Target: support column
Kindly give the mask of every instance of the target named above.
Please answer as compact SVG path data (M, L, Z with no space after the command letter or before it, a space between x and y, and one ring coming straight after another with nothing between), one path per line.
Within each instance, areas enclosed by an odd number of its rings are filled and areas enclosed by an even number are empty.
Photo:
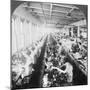
M16 47L16 51L18 51L18 40L17 36L16 27L17 21L16 23L17 16L15 15L13 15L12 19L13 17L13 21L14 25L13 26L15 37L16 43L15 41Z
M71 35L73 38L73 27L71 27Z
M77 36L80 37L80 27L78 26L77 32Z
M30 38L30 45L32 41L32 24L33 23L29 22L29 26Z
M24 43L25 43L24 30L24 23L25 19L24 18L20 18L21 22L21 26L22 38L22 43L24 45L22 45L24 49L25 45Z

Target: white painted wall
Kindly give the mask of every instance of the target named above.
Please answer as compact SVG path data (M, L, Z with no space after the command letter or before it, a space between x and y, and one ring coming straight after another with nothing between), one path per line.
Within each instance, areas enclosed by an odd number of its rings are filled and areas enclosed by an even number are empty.
M41 38L42 36L51 32L57 31L57 29L49 27L45 24L43 24L43 22L38 18L36 18L29 13L27 12L26 11L22 6L21 4L14 12L12 16L12 54L16 52L18 49L18 51L27 47L31 45L29 44L32 44L32 42L35 42ZM27 22L28 21L30 22Z
M31 13L26 12L25 9L22 9L22 5L20 5L14 12L12 16L12 54L16 52L18 50L22 49L23 47L23 49L30 45L31 43L35 41L42 36L41 35L39 32L40 30L40 25L42 25L42 23L39 19L34 17L31 15L29 14ZM27 22L28 21L30 22Z

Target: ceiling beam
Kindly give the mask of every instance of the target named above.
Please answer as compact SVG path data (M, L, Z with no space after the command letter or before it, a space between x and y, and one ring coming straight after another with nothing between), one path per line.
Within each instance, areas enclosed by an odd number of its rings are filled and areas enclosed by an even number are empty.
M31 9L37 9L42 10L42 8L30 6L25 6L23 7L27 7ZM67 12L64 11L56 10L52 10L52 12L56 12L63 13L69 13L66 11ZM51 10L47 9L43 8L44 11L49 11Z
M29 6L23 6L31 9L38 9L42 10L42 8L41 7ZM49 12L49 9L44 9L43 7L44 10L48 10Z
M56 4L52 4L55 6L57 6L67 8L72 8L79 9L77 7L66 5Z
M50 7L50 19L52 15L52 8L53 6L51 2Z
M53 18L51 19L57 19L60 20L58 19L62 20L61 19L65 20L69 20L69 18L65 17L63 17L52 15ZM45 16L42 14L37 15L39 16L42 17L40 16L44 17ZM45 15L48 19L49 17L49 15Z
M69 12L65 11L67 12L58 10L53 10L53 12L65 13L65 14Z
M29 12L31 13L35 13L36 12L37 14L38 15L42 15L44 13L40 11L31 11ZM62 15L52 14L52 16L60 17L64 17L64 15ZM46 15L50 16L50 14L49 13L45 13L44 11L46 17Z
M47 23L47 21L45 15L43 8L42 3L40 3L42 10L44 17Z
M30 13L32 13L43 14L43 12L41 11L30 11ZM49 13L45 13L45 15L51 15Z

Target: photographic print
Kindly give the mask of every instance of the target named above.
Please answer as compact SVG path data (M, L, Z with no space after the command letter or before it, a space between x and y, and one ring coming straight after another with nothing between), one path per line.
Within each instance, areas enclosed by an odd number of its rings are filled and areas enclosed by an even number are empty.
M12 90L21 89L41 88L60 87L73 86L82 85L87 85L88 79L88 14L87 16L88 6L86 5L72 4L51 2L31 1L11 0L11 88Z

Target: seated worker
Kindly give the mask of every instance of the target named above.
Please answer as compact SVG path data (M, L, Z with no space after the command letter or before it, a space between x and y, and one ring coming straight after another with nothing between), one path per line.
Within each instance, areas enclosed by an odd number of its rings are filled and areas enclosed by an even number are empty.
M67 76L67 81L68 83L72 83L73 77L73 69L72 65L68 62L64 63L61 67L62 68L54 67L51 68L52 70L55 69L61 74L61 73L66 74L67 74L68 78Z
M52 65L53 65L51 61L47 61L46 63L45 61L46 71L51 70Z
M25 82L23 79L27 77L28 75L29 77L29 79L31 75L34 70L33 68L33 64L31 64L28 66L22 67L21 73L20 74L16 81L16 85L22 85L23 82ZM28 79L28 81L29 81L29 80ZM28 82L26 82L26 83L27 83Z
M78 44L76 43L77 44L72 44L72 47L71 48L73 53L79 52L80 49Z
M48 79L48 74L45 74L43 78L43 87L50 87L51 83Z

